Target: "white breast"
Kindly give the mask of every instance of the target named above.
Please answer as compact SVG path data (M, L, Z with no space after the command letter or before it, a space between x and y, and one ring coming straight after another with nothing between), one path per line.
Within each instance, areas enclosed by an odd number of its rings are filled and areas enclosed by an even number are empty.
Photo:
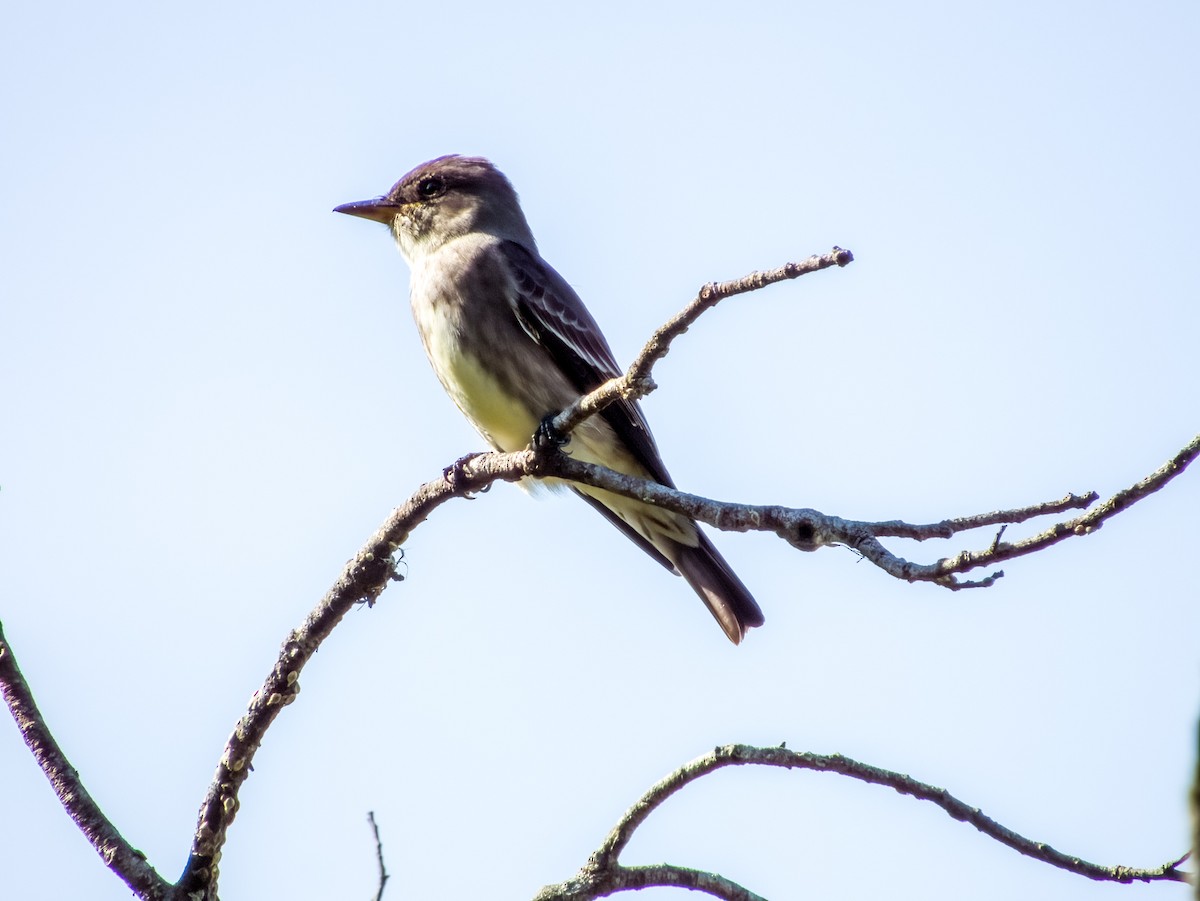
M431 364L443 386L454 402L493 447L507 451L519 450L527 446L538 424L538 418L492 374L495 366L505 366L506 355L515 348L486 346L479 340L466 342L463 336L499 331L482 329L466 317L473 316L503 315L501 310L484 304L497 302L495 298L476 298L471 303L460 294L461 280L455 276L463 270L472 254L480 252L482 248L469 236L413 262L411 299L413 314ZM468 348L476 349L492 361L492 366L485 366L477 354Z

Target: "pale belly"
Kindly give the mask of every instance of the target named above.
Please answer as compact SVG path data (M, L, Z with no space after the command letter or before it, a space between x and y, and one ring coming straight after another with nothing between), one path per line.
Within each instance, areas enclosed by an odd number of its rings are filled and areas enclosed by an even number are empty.
M458 407L493 447L506 452L521 450L529 444L539 424L539 419L500 385L479 362L474 355L457 351L439 354L440 359L433 361L434 368L447 392Z

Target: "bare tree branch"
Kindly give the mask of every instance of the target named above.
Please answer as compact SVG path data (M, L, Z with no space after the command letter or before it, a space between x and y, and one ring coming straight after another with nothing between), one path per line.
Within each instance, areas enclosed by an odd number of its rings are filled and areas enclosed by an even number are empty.
M1092 534L1108 519L1160 489L1185 470L1200 453L1200 435L1196 436L1166 464L1134 485L1121 491L1084 515L1054 525L1043 532L1012 544L995 540L984 550L966 551L927 564L913 563L891 552L879 540L880 535L922 539L949 536L961 530L996 523L1020 523L1045 513L1088 506L1098 496L1093 492L1084 496L1070 495L1060 500L926 525L909 524L894 520L882 523L848 520L806 508L791 508L778 505L751 505L716 501L570 458L565 454L539 456L534 476L552 476L596 486L689 516L724 531L771 531L801 550L811 551L827 545L848 545L891 576L910 582L928 581L953 589L986 586L1004 574L998 571L984 580L964 581L956 576L971 570L1039 551L1068 538Z
M0 624L0 690L23 738L66 811L98 853L105 864L142 898L158 901L167 897L171 886L147 862L144 854L130 845L103 813L83 785L78 773L70 764L48 728L34 700Z
M934 524L911 524L897 520L871 523L871 531L876 538L899 537L921 541L933 538L949 539L957 533L994 525L1004 525L1025 522L1032 518L1060 513L1075 509L1085 509L1100 498L1094 491L1086 495L1069 494L1057 501L1049 501L1011 510L978 514L944 520Z
M984 834L1033 859L1094 880L1124 883L1165 881L1186 882L1189 875L1178 869L1185 857L1150 869L1097 865L1063 853L1042 842L1029 839L1000 824L946 791L902 774L865 764L838 754L828 755L790 751L786 747L766 748L727 744L688 762L655 784L625 813L586 864L570 881L542 889L534 901L584 901L611 893L651 885L679 885L676 868L660 867L641 868L640 884L624 881L631 870L620 865L617 860L639 826L672 795L691 783L719 769L730 766L758 765L836 773L870 783L891 787L898 792L934 803L955 819L970 824ZM687 885L722 898L749 899L758 897L719 876L720 885Z
M1090 511L1016 543L1002 543L1003 527L988 548L924 564L911 563L885 549L880 538L946 538L968 529L1025 522L1035 517L1089 507L1098 497L1093 494L922 525L895 521L875 523L846 520L809 509L722 503L574 460L551 443L535 443L521 452L472 454L453 463L441 477L422 486L395 511L352 560L306 620L288 636L271 670L228 739L200 809L191 854L180 881L170 888L125 841L95 807L46 729L0 632L0 684L24 736L68 811L108 863L140 897L216 901L219 860L228 829L237 814L239 792L266 731L282 709L297 697L301 668L355 603L372 605L396 574L394 556L413 530L446 501L484 491L494 482L553 476L604 488L682 513L723 530L772 531L806 552L830 545L849 546L893 576L910 581L931 581L950 588L988 586L1003 572L970 582L957 578L961 573L1042 549L1073 535L1090 534L1110 517L1165 485L1200 455L1200 435L1159 470ZM940 804L950 813L1024 853L1088 876L1121 881L1182 878L1173 864L1147 871L1097 867L1020 838L940 791L912 780L835 756L796 755L783 749L734 749L709 767L754 763L845 772ZM654 389L649 372L679 334L723 298L852 260L851 253L836 248L832 253L734 281L706 286L687 308L656 332L627 372L578 400L553 421L563 434L619 397L639 397ZM615 861L633 829L659 802L651 791L643 814L636 804L585 869L589 894L561 894L546 897L596 897L600 878L608 892L652 884L680 885L739 901L757 896L719 876L673 867L625 868ZM738 754L775 755L770 759L739 759ZM696 776L683 769L680 786Z

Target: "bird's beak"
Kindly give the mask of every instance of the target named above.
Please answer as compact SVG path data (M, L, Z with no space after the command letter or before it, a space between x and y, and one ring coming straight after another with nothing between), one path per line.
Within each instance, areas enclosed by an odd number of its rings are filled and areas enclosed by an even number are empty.
M367 219L390 225L400 205L384 197L378 197L373 199L348 203L335 207L333 211Z

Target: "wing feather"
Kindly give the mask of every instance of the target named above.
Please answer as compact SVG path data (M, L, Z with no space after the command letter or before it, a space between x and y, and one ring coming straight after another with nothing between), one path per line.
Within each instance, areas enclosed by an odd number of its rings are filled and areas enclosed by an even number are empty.
M547 351L581 395L622 373L600 328L575 291L554 269L516 242L506 241L499 246L515 282L514 312L525 331ZM655 480L670 487L674 485L662 461L641 409L634 401L618 400L600 414L617 433L627 448Z

